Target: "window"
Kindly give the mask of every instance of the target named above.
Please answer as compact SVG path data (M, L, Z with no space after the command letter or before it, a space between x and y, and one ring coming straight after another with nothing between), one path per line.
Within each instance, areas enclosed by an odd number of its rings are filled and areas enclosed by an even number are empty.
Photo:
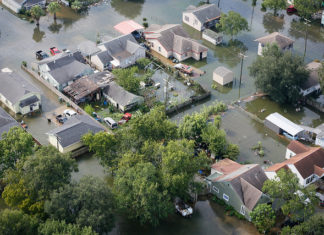
M154 44L152 43L151 42L151 47L154 48Z
M161 52L161 47L158 47L159 52Z
M213 191L216 191L214 192L219 193L219 189L217 187L213 186Z
M187 16L185 16L185 21L189 22L189 17Z
M243 215L245 215L245 206L243 205L241 205L240 213Z
M229 196L224 193L223 195L223 199L227 201L229 201Z

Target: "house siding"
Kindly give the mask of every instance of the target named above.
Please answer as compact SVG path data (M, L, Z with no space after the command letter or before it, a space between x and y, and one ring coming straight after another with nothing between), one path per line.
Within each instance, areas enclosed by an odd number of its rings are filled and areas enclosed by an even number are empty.
M95 56L91 56L91 64L95 65L98 70L102 72L103 70L104 72L104 65L97 55L93 55Z
M80 141L77 142L73 144L66 147L62 147L59 143L58 144L57 137L53 135L49 135L48 140L50 144L59 150L59 152L64 153L69 153L83 146L82 142Z
M10 110L17 114L17 113L21 113L23 115L27 114L31 112L30 107L30 105L22 108L19 105L21 101L35 95L36 96L38 97L39 101L34 103L35 107L34 105L33 111L36 111L40 109L41 101L41 97L39 93L38 93L32 92L34 93L29 93L21 97L20 98L15 104L13 104L5 97L1 94L0 93L0 98L1 102L7 106Z
M13 0L2 0L2 4L11 10L16 13L20 13L19 12L22 7L23 3L21 4L20 4Z
M203 29L203 22L200 22L197 18L193 13L183 13L183 23L184 23L199 31L202 31ZM185 20L188 19L189 19L189 21ZM186 18L187 17L189 18Z

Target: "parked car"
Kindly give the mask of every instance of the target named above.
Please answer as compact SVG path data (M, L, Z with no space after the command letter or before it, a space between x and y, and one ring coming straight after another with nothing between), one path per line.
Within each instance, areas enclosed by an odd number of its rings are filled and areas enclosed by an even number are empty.
M73 110L71 109L67 109L63 111L64 116L68 118L68 119L78 114Z
M131 119L132 115L131 113L125 113L121 119L119 120L118 125L121 125L127 122Z
M36 52L36 59L38 60L42 60L49 57L49 55L45 52L41 50L40 50Z
M50 50L51 55L53 56L61 53L60 49L59 51L57 47L51 47Z
M67 119L67 117L66 117L61 114L60 114L56 116L56 119L59 123L64 124L64 123Z
M174 204L175 203L176 212L183 216L184 217L191 217L192 213L193 215L193 211L192 207L191 207L183 202L180 198L177 197L176 196Z
M116 123L112 118L108 117L106 117L105 119L104 117L104 122L110 127L108 128L114 129L118 127L117 121Z
M189 75L192 74L193 70L193 68L189 66L184 64L179 63L175 65L174 64L174 68L175 68L184 73Z
M288 8L286 10L287 13L292 14L297 12L297 9L293 6L295 5L292 5L288 6Z

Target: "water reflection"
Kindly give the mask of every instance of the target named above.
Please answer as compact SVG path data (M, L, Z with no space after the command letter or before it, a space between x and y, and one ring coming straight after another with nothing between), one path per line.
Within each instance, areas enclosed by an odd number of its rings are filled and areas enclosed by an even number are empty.
M296 21L295 19L291 21L291 23L289 31L289 35L294 37L297 39L306 37L305 36L305 34L306 26L303 21L297 20ZM307 35L308 40L310 40L314 42L324 42L324 37L323 30L321 33L321 28L318 27L315 22L315 24L310 24L308 27L308 37Z
M145 0L111 0L111 6L120 14L128 18L133 19L139 15L141 14L143 5L145 2Z
M52 23L54 24L52 24L47 28L53 33L59 33L60 29L62 28L62 24L58 24L56 20Z
M86 10L79 13L68 7L66 7L62 6L61 10L57 13L57 18L63 25L65 30L71 27L73 23L88 15L88 11Z
M281 17L275 16L271 13L266 13L263 17L263 24L266 32L270 33L282 31L283 30L285 21L284 22L284 17Z
M32 37L35 42L41 42L44 36L45 36L45 32L40 30L39 26L37 26L34 28L34 32Z

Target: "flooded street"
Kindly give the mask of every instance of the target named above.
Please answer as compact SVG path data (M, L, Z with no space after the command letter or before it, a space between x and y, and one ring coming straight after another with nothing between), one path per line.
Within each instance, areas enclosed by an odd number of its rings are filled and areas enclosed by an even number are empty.
M64 8L57 15L58 19L55 23L51 14L41 18L39 27L10 13L4 9L0 9L0 68L7 67L17 71L26 77L42 91L42 113L37 116L24 119L34 137L43 144L47 144L46 132L54 128L54 124L48 123L45 115L52 112L61 105L56 96L38 82L31 78L20 69L21 62L26 60L29 65L35 58L35 51L42 50L48 52L50 47L56 46L61 49L67 48L71 50L76 49L78 44L85 40L96 41L98 35L113 37L120 35L112 27L124 19L133 19L141 24L145 16L150 24L181 23L182 13L189 4L197 5L200 0L134 0L130 1L120 0L111 0L91 8L88 12L80 15L68 8ZM212 91L211 98L203 104L208 105L217 100L223 101L228 104L254 93L256 89L252 78L248 76L248 66L256 59L258 42L253 41L257 38L273 32L278 31L295 40L294 47L294 52L300 55L304 55L305 45L305 25L295 16L289 16L283 11L284 18L275 17L270 13L260 11L261 0L257 0L257 5L253 7L250 0L220 0L220 9L226 13L231 10L238 12L249 21L250 31L239 34L231 44L228 37L224 37L224 44L220 46L213 46L201 40L201 34L184 25L190 35L201 42L210 49L206 60L199 62L187 62L207 72L195 80ZM131 221L120 220L112 234L257 234L255 228L249 223L225 215L223 209L207 200L196 203L195 214L191 220L184 219L176 215L172 215L157 228L143 227ZM239 162L250 162L264 164L264 160L268 160L274 163L284 160L285 147L288 142L265 129L262 124L253 120L244 113L236 109L230 109L222 118L222 127L226 132L230 141L240 146ZM302 124L317 125L323 122L324 118L322 114L307 108L298 113L288 108L282 107L265 99L257 99L245 105L246 110L256 113L265 107L266 111L258 116L262 119L271 112L278 111L295 122ZM315 59L322 59L324 55L324 27L314 24L308 28L308 38L305 59L307 63ZM79 172L74 174L73 178L77 180L84 175L93 175L106 178L106 173L95 158L86 155L78 160ZM224 66L232 70L235 75L235 80L230 87L218 87L216 91L211 89L212 81L212 72L219 66ZM184 115L202 109L202 103L173 116L172 120L179 122ZM265 151L265 157L261 158L255 155L251 149L258 141L262 141ZM240 66L239 52L245 52L246 57L244 61L241 87L238 81ZM0 201L0 208L4 207Z

